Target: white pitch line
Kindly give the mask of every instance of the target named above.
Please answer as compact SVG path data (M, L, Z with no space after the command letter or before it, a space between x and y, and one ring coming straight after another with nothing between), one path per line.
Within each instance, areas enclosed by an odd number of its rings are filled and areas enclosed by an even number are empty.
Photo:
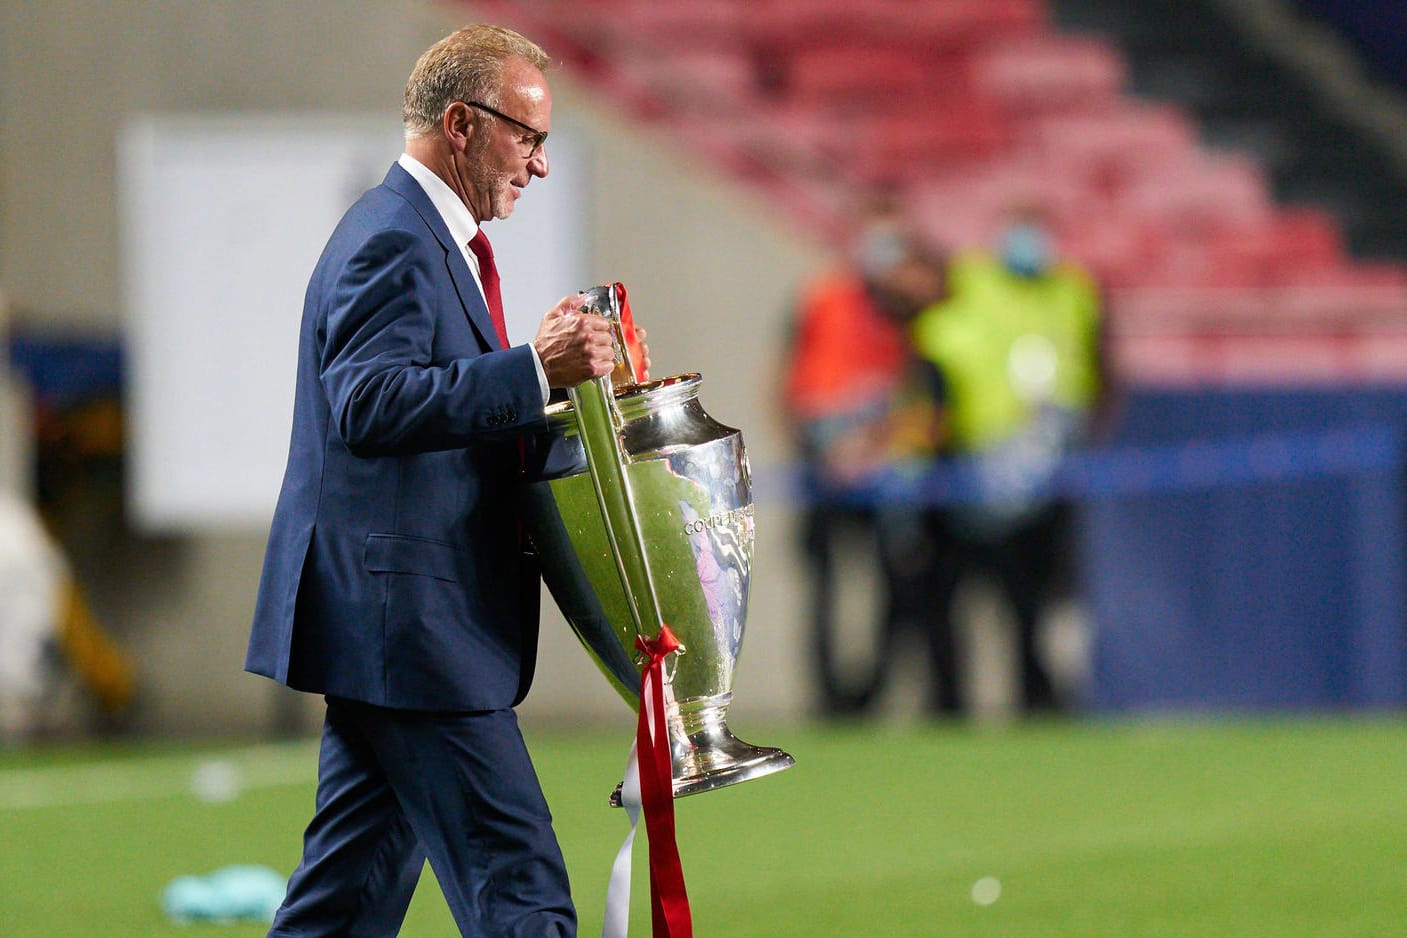
M0 770L0 812L110 803L196 795L197 774L213 766L228 777L238 790L277 787L314 782L317 768L317 742L269 743L240 749L219 750L37 768Z

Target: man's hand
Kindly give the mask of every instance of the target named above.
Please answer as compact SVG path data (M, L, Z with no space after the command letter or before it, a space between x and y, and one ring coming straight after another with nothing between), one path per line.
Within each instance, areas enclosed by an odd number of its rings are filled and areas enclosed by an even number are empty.
M615 356L610 322L603 316L580 312L585 296L575 295L562 298L544 317L533 342L551 388L570 388L592 378L609 374L614 366Z

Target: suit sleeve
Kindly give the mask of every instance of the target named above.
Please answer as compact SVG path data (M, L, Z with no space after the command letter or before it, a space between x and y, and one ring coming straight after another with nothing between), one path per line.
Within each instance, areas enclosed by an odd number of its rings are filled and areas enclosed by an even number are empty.
M389 230L376 233L361 246L334 276L326 302L327 315L320 358L320 375L338 434L354 454L367 456L407 454L462 447L478 439L492 439L545 429L546 424L532 352L527 346L434 362L434 333L444 311L436 309L435 267L445 277L443 254L426 248L424 241L408 231ZM464 314L456 302L453 315Z

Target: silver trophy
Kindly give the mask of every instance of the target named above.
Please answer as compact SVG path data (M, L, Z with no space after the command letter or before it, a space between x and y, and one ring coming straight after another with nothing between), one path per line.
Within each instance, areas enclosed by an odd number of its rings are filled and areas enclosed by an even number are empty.
M666 664L665 694L675 798L771 774L795 764L791 756L778 749L751 746L731 734L726 722L735 668L743 640L754 539L754 524L747 456L740 433L711 419L697 399L702 376L689 373L638 384L621 320L622 288L614 284L588 290L587 310L610 317L617 332L618 368L614 374L573 388L569 401L548 406L555 447L540 478L527 485L526 522L541 559L544 579L560 609L612 685L632 708L638 708L643 661L636 647L637 636L653 640L665 623L684 646Z

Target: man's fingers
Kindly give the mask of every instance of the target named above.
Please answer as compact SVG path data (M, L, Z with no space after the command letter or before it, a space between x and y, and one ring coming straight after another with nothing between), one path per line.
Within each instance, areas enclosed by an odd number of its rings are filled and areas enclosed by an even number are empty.
M566 316L580 314L585 298L580 295L570 295L561 298L545 315L543 320L559 319Z

